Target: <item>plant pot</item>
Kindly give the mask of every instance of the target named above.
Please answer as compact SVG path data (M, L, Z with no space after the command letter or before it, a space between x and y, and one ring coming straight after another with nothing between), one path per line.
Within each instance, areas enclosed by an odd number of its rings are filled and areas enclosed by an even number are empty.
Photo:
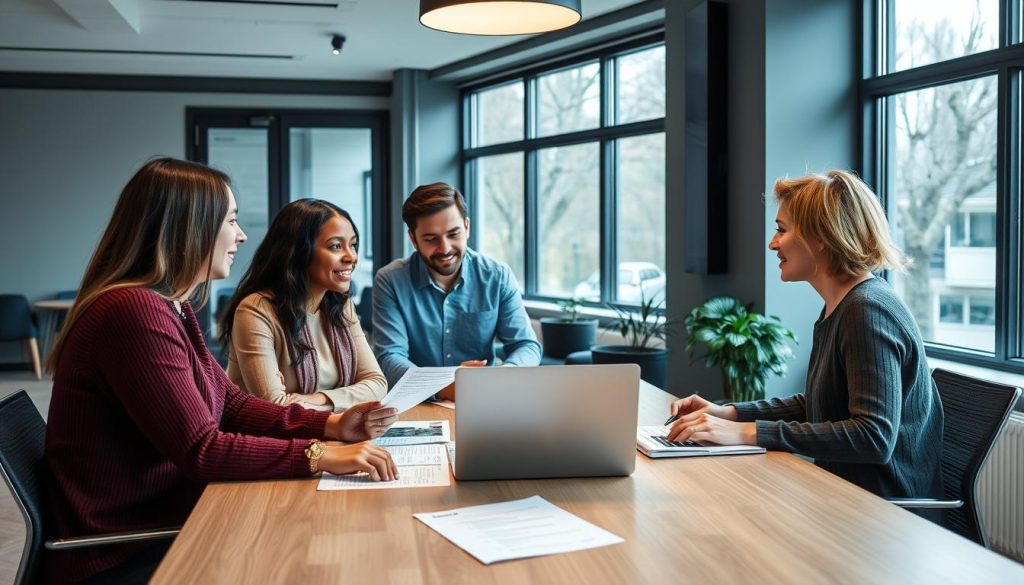
M578 319L574 321L570 321L559 318L540 318L543 346L545 355L556 358L564 358L574 352L588 349L594 342L596 336L598 321L594 319Z
M639 349L624 345L606 345L602 346L593 346L591 350L594 364L634 363L640 366L642 379L661 389L665 387L667 350L658 348L647 348Z

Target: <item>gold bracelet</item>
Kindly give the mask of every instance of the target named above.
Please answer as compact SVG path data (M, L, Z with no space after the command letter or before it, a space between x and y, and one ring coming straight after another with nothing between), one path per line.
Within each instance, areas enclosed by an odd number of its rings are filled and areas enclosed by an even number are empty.
M314 474L318 472L318 465L320 457L325 453L326 447L319 439L313 439L305 450L305 455L308 457L310 473Z

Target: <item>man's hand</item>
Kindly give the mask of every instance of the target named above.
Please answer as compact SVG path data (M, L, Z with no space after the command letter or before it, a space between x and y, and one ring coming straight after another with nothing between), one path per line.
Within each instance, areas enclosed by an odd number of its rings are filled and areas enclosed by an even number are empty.
M455 388L454 381L446 386L436 394L437 398L442 400L455 402ZM461 362L460 367L485 367L487 363L486 360L469 360Z

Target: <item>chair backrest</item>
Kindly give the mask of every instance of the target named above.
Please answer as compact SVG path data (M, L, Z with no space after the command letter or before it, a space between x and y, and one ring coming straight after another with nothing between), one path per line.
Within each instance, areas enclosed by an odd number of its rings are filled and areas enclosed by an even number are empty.
M360 300L356 308L356 312L363 330L368 333L372 331L372 315L373 311L372 302L372 285L367 285L361 291Z
M65 290L63 291L59 291L56 293L54 298L60 300L72 300L77 297L78 291L76 290Z
M35 336L35 330L33 322L31 309L27 299L24 295L12 294L0 294L0 341L14 341L27 339Z
M21 561L15 583L34 583L41 570L45 535L44 516L44 499L46 470L44 456L46 425L36 407L23 389L0 399L0 469L16 503L24 516L26 524L26 536Z
M975 378L941 369L935 369L932 374L943 405L944 415L944 431L942 465L945 499L964 501L962 508L945 510L943 526L975 542L987 546L987 540L978 508L977 490L980 471L1021 393L1022 389Z

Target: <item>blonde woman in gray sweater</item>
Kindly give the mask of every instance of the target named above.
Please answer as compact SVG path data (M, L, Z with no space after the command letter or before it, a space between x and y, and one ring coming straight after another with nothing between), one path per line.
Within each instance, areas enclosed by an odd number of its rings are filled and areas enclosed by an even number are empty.
M849 172L834 170L825 174L777 180L773 193L779 204L776 232L768 247L778 255L782 281L807 281L822 298L825 304L814 327L813 342L804 392L783 398L724 405L713 404L695 395L673 402L669 413L678 417L669 434L670 439L704 441L725 444L749 444L811 456L819 466L883 497L941 497L940 465L943 418L941 404L929 372L920 331L908 308L886 281L871 274L882 269L903 269L907 261L890 239L887 220L876 196L859 178Z

